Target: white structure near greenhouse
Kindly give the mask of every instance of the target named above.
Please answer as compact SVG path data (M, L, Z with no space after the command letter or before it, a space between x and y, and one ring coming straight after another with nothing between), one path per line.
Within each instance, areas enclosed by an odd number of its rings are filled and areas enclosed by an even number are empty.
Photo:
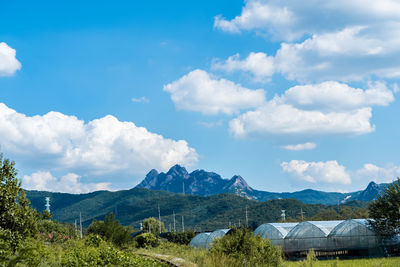
M375 256L382 255L387 248L384 241L378 236L371 227L366 219L350 219L352 220L332 221L306 221L299 223L268 223L260 225L254 232L254 234L270 240L274 245L282 247L283 252L290 258L304 257L310 249L314 249L317 256ZM190 244L193 247L209 248L216 237L221 237L229 233L230 228L229 229L217 230L211 233L202 233L193 238ZM400 238L392 238L390 246L399 248Z

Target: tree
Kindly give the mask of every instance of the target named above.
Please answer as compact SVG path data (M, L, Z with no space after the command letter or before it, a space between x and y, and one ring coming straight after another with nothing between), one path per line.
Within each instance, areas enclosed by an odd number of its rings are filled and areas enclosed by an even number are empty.
M116 246L121 246L130 242L132 237L130 237L133 232L132 228L128 226L122 226L119 222L119 220L115 219L114 215L115 214L111 213L106 216L104 221L100 221L94 220L88 228L88 233L97 235L101 236L105 240L113 242Z
M282 254L281 249L272 245L271 241L263 238L259 235L255 236L251 230L247 228L232 228L231 232L222 237L215 240L211 248L211 252L218 255L223 254L237 259L248 264L248 266L281 266Z
M7 158L3 159L3 155L0 153L0 229L2 233L2 238L7 239L14 251L21 241L26 238L35 236L38 233L36 221L36 211L29 206L30 203L26 196L24 191L21 187L20 181L16 178L17 174L17 170L15 168L15 162L11 161Z
M380 235L385 236L391 236L396 234L400 234L400 180L398 177L397 180L387 186L385 190L374 200L370 203L369 208L369 213L372 220L369 221L371 225Z
M165 223L160 222L156 219L153 217L152 217L145 219L143 222L143 227L144 231L153 233L156 236L158 236L160 232L160 224L161 226L161 232L165 232L166 230L164 224Z

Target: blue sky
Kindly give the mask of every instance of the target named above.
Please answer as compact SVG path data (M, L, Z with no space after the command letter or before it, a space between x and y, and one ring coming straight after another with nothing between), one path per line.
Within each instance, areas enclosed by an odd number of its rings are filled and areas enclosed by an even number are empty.
M0 141L2 153L16 161L24 188L80 193L101 189L124 189L134 187L151 168L166 172L174 163L186 166L188 170L203 169L216 172L227 178L240 173L253 188L271 191L291 191L309 188L328 191L350 191L362 189L371 181L388 182L400 175L399 146L400 107L397 102L400 80L400 4L393 0L359 2L339 0L332 3L314 0L306 2L249 0L244 1L204 1L197 3L186 1L65 1L61 2L3 1L0 10Z

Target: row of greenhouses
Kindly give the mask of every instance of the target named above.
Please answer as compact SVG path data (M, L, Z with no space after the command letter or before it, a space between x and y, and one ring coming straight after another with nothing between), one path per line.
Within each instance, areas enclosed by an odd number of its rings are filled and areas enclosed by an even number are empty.
M332 252L343 251L347 253L350 251L354 252L357 251L369 255L376 253L380 246L381 242L379 237L370 226L367 220L363 219L350 219L352 220L332 221L306 221L299 223L266 223L259 226L254 232L254 234L270 240L274 245L282 247L283 252L289 255L308 251L311 249L322 252ZM230 229L223 229L208 233L201 233L197 235L191 240L190 245L196 247L209 248L212 244L216 237L221 237L228 233Z

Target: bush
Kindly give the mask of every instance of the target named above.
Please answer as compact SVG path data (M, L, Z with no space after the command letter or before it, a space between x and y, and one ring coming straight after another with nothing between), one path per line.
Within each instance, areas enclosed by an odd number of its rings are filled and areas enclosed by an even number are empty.
M151 233L144 233L135 237L134 242L135 240L136 246L136 247L143 248L155 247L159 246L160 242L158 238L154 235Z
M111 214L107 215L104 221L99 221L93 220L92 224L88 228L88 233L101 236L105 240L109 241L120 247L127 244L131 241L131 234L133 233L133 229L127 225L126 227L121 225L118 220L115 219L113 213L109 213Z
M246 228L233 228L230 233L221 238L215 240L215 241L211 248L211 253L216 254L221 254L226 255L247 263L248 266L255 266L259 265L276 266L280 265L282 260L282 254L280 248L273 246L271 242L259 236L254 236L251 230Z
M169 242L172 242L177 244L188 245L190 242L194 237L196 235L194 231L188 231L184 232L171 232L167 233L166 237Z
M156 236L159 234L160 234L160 225L161 227L161 232L165 232L166 230L163 222L161 222L153 217L152 217L145 219L143 222L143 227L144 231L149 232L150 232Z

